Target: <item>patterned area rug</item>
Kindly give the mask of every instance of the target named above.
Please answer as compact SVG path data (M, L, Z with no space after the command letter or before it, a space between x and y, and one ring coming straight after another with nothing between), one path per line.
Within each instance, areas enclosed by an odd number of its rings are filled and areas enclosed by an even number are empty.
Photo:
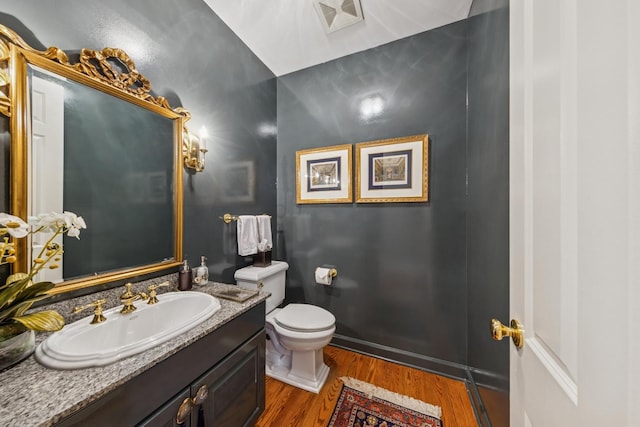
M327 427L442 427L441 416L441 408L413 398L395 393L349 377L340 377L344 385L330 421Z

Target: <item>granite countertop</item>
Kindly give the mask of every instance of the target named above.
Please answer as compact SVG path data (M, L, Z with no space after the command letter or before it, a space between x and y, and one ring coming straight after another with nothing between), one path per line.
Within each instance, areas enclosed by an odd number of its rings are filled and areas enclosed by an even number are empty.
M91 403L136 376L250 309L266 299L269 294L261 291L257 296L240 303L220 298L221 308L211 318L178 337L153 348L105 366L72 370L57 370L44 367L35 360L33 355L12 368L0 373L0 425L4 427L15 426L50 426ZM92 317L92 313L68 316L73 307L100 298L108 298L106 308L120 305L118 296L122 291L122 287L88 296L61 302L47 307L57 309L69 323L84 317ZM192 291L211 293L238 288L234 285L210 282L206 285L194 286ZM144 290L152 282L147 282L134 285L134 291ZM36 341L41 342L50 334L38 332ZM163 280L153 279L158 282Z

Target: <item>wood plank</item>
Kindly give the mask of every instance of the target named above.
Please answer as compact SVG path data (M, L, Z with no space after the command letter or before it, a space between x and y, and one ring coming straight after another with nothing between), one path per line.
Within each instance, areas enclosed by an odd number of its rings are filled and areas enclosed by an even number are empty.
M317 395L267 377L266 382L266 409L256 423L257 427L287 426L320 427L327 426L342 387L342 382L338 379L343 376L349 376L401 394L407 395L441 407L443 412L442 421L444 427L478 427L466 386L464 382L440 376L427 372L328 345L324 351L325 363L330 367L330 374L322 390Z

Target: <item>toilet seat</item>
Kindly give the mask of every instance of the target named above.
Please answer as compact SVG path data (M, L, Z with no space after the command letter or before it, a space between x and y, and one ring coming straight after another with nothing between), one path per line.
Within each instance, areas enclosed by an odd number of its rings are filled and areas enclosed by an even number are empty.
M280 327L287 330L297 332L304 332L308 333L325 331L334 327L335 323L335 316L323 308L308 304L289 304L277 312L274 317L275 323Z

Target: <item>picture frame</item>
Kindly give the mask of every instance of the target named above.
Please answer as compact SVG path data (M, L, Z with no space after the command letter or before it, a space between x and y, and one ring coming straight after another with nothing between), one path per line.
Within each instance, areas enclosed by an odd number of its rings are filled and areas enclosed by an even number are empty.
M427 134L366 142L356 144L356 170L357 184L356 203L419 202L427 202L429 198L428 176L429 168L429 138Z
M352 177L352 156L353 148L351 144L349 144L296 151L296 200L298 204L337 203L349 203L353 202Z

